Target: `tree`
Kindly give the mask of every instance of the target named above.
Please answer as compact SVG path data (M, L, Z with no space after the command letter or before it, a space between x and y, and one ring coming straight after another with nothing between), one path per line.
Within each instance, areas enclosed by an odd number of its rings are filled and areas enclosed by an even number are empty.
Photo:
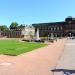
M25 24L22 24L18 27L23 28L25 27Z
M18 23L16 22L12 22L10 26L10 29L17 29L18 27Z
M24 27L25 25L26 24L21 24L20 27Z
M2 25L1 27L0 25L0 29L1 31L8 30L8 27L6 25Z

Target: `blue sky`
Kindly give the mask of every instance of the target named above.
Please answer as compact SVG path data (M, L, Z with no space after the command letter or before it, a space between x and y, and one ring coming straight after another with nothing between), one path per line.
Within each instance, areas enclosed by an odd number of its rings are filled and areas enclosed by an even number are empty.
M11 23L12 22L18 22L20 24L28 24L37 23L48 22L63 21L64 21L64 20L67 16L71 16L75 17L75 0L0 0L0 25L3 24L8 25L8 27Z

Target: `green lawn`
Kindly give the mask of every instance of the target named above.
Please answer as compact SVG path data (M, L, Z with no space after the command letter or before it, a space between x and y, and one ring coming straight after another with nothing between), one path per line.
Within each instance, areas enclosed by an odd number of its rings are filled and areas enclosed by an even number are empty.
M20 42L17 40L0 40L0 54L13 55L18 55L23 53L28 52L41 47L45 46L47 44L42 43L38 43L28 42Z

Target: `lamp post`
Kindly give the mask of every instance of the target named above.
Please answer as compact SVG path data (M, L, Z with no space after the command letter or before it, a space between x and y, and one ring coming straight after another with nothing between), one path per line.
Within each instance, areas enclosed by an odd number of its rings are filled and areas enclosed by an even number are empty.
M69 21L69 24L71 28L70 33L69 34L71 38L72 36L72 28L71 21Z
M71 33L69 33L70 38L71 37Z

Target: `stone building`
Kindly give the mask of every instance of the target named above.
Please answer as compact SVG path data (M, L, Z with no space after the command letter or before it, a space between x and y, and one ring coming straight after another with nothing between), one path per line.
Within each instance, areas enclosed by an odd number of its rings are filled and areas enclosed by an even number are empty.
M24 38L27 39L34 39L35 30L33 26L29 25L31 26L27 26L25 27Z
M35 28L35 33L37 34L35 34L37 38L37 40L39 40L41 36L42 37L51 37L51 35L52 33L54 37L64 37L71 36L75 36L75 18L69 16L69 17L66 18L65 21L59 22L45 23L32 24Z
M1 36L3 36L9 38L28 38L32 36L34 36L34 30L33 26L24 26L24 27L16 29L12 29L6 30L1 32Z

